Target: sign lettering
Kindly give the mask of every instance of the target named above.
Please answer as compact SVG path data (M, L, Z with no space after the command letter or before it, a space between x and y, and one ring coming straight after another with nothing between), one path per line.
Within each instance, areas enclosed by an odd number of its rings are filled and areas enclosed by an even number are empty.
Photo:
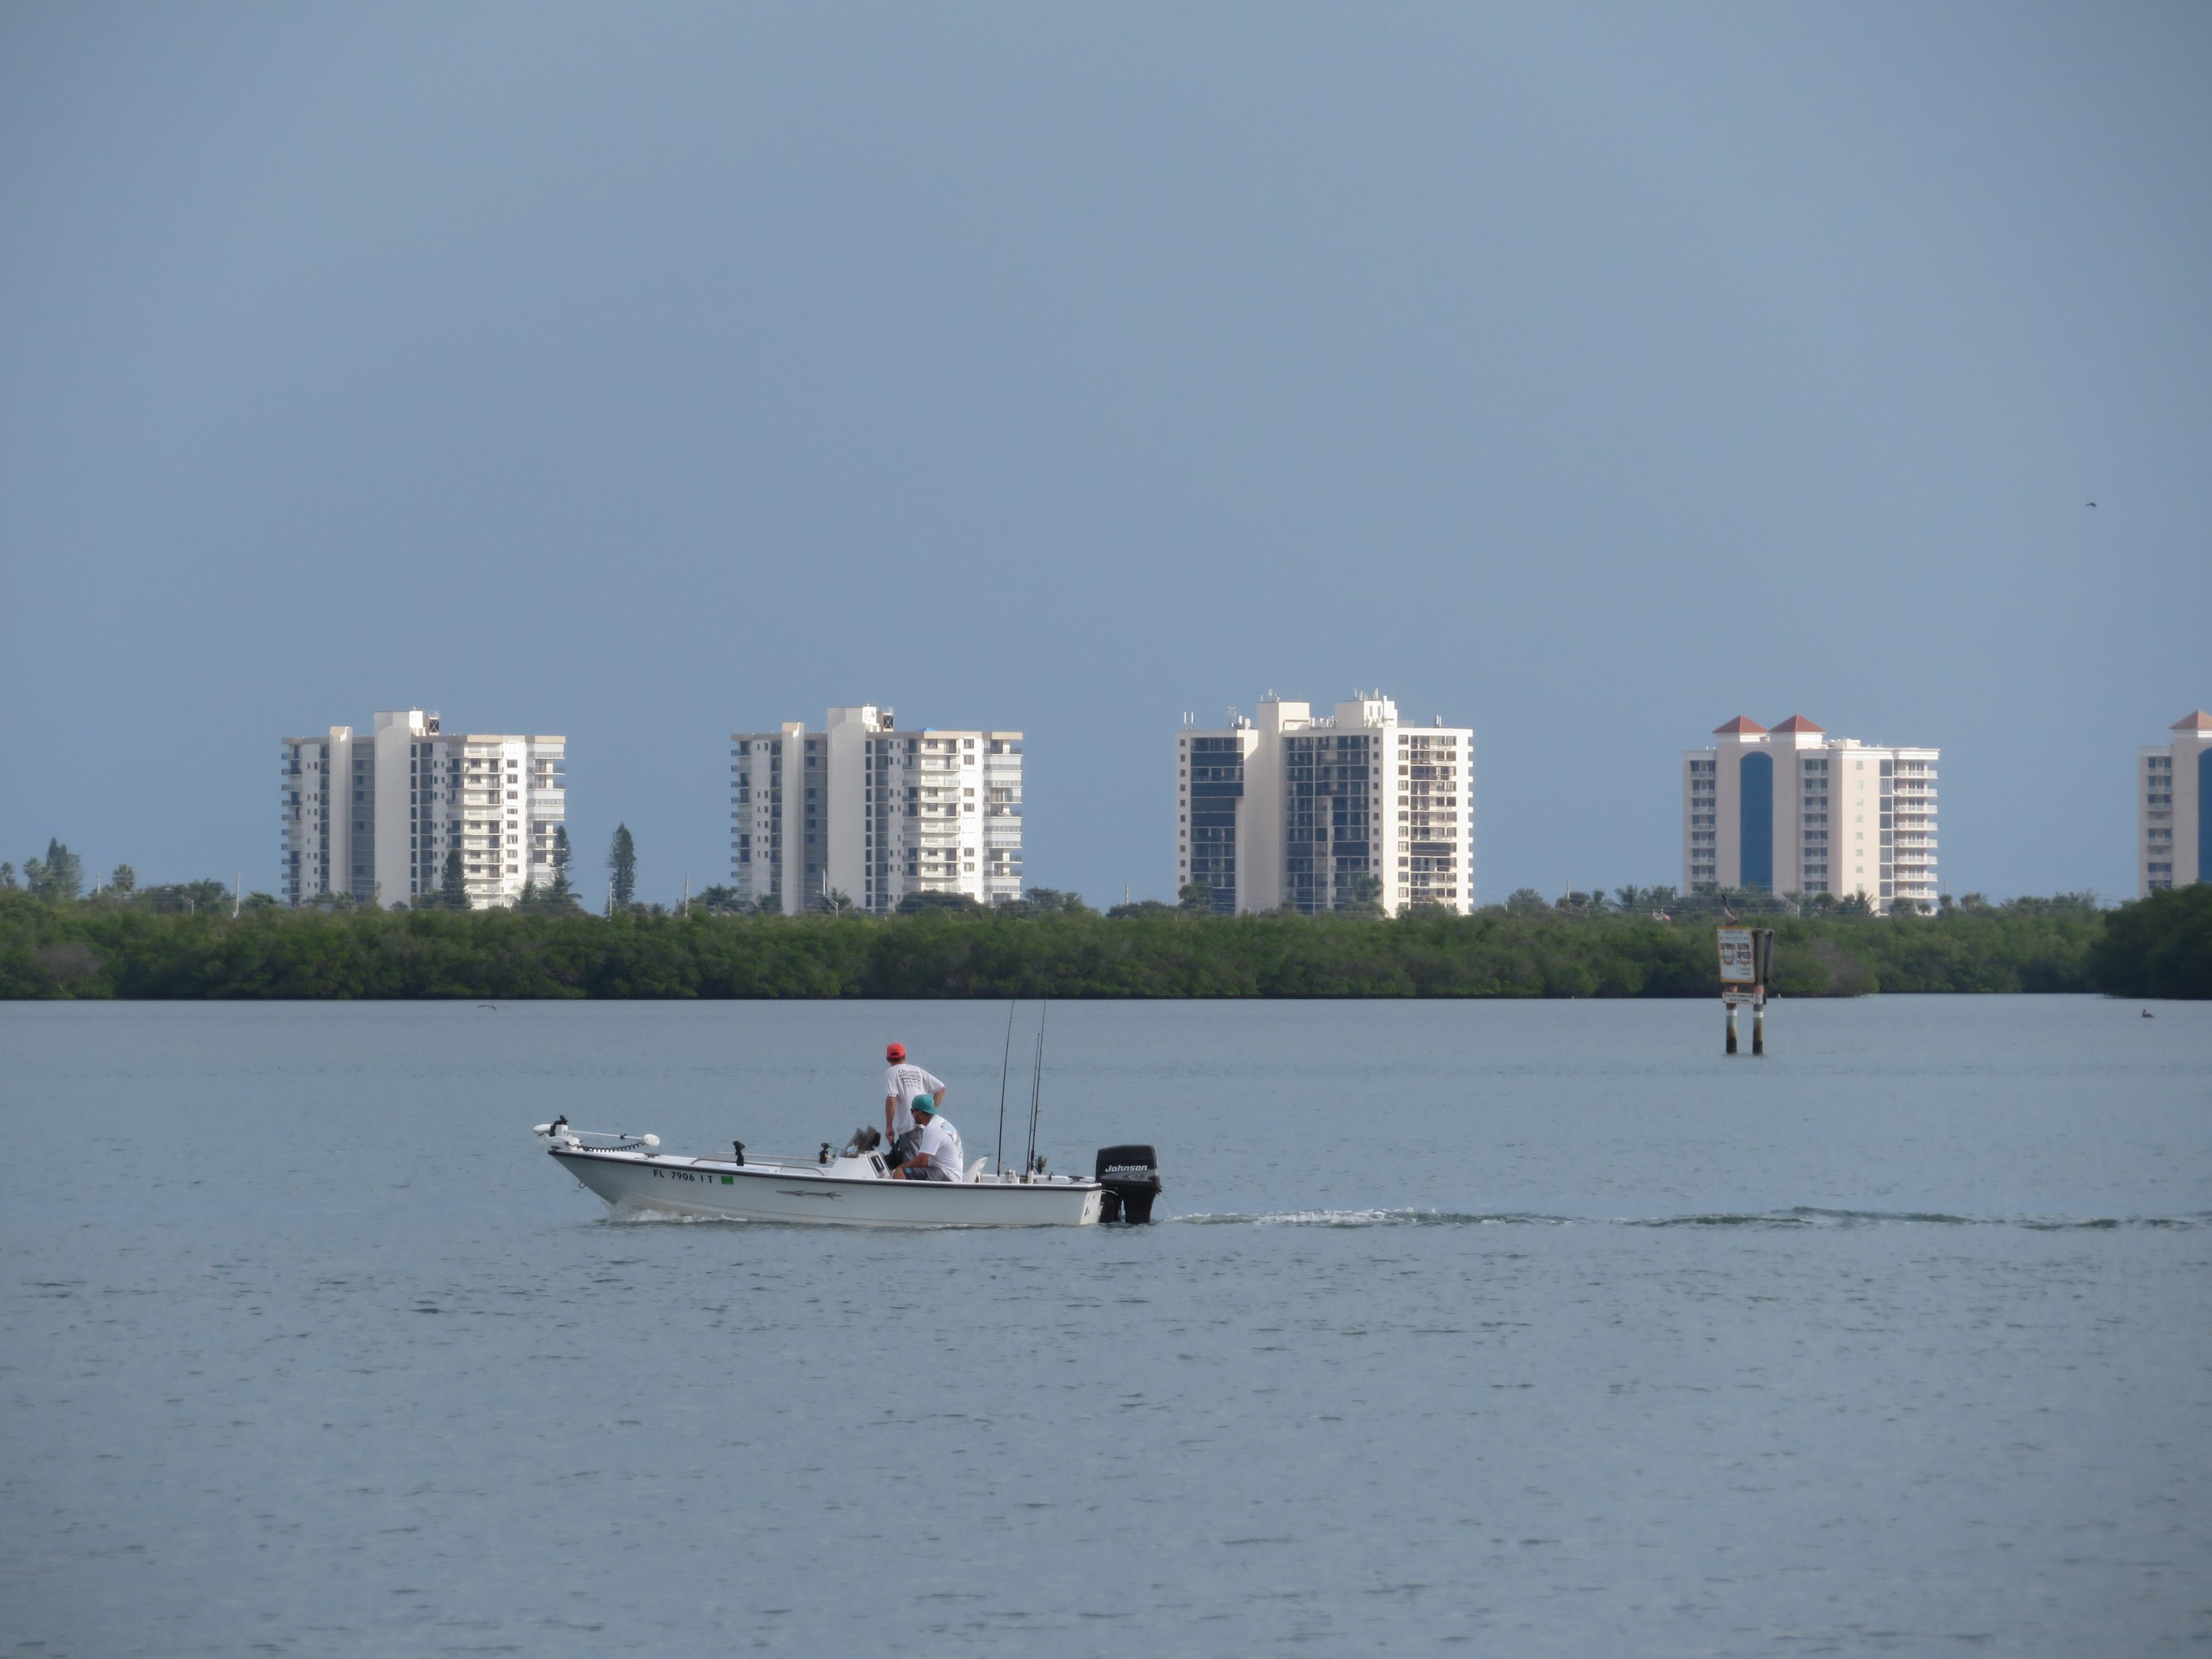
M1758 980L1752 929L1747 928L1723 927L1718 930L1719 976L1723 984L1753 984Z

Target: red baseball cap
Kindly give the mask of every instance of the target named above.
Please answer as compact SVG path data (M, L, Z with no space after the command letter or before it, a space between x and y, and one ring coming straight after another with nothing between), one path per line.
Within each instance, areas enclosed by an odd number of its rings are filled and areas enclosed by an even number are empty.
M902 1061L906 1057L906 1050L903 1043L893 1042L888 1044L886 1050L887 1061L894 1063Z

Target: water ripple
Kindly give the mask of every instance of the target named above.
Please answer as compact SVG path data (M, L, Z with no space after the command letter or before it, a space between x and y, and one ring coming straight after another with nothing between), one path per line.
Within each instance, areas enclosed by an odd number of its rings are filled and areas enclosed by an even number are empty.
M2109 1217L1978 1216L1934 1212L1895 1212L1799 1206L1759 1212L1726 1212L1652 1217L1567 1216L1522 1212L1465 1212L1425 1209L1320 1209L1266 1212L1200 1212L1169 1218L1185 1225L1287 1225L1346 1228L1404 1226L1574 1225L1774 1229L1838 1228L1875 1225L1978 1226L2044 1231L2151 1230L2191 1231L2212 1227L2212 1211L2172 1216Z

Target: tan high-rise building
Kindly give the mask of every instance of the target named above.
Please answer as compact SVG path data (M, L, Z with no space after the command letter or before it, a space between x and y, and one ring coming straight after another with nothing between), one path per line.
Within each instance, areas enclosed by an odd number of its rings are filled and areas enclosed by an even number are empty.
M957 894L987 904L1019 900L1023 880L1023 733L1015 731L897 729L893 709L866 705L830 709L825 730L809 732L798 721L766 732L731 735L731 880L741 898L799 915L836 891L870 913L892 912L908 894Z
M565 738L558 736L442 732L437 712L412 709L377 713L371 732L332 726L324 735L283 738L280 752L281 896L295 906L327 893L347 893L361 902L399 907L441 888L447 854L461 853L465 890L474 908L514 902L533 879L542 888L553 880L556 833L565 826Z
M2140 749L2137 781L2138 831L2138 895L2206 879L2212 875L2212 714L2200 709L2183 717L2169 728L2174 736L2168 745Z
M1937 898L1936 748L1892 748L1829 737L1805 717L1794 715L1771 731L1741 716L1717 729L1715 747L1685 752L1683 784L1684 884L1686 891L1741 889L1787 893L1858 895L1885 913L1898 898L1932 906Z
M1232 711L1225 727L1202 731L1188 721L1176 740L1176 850L1177 890L1200 884L1210 889L1212 908L1225 914L1286 908L1310 915L1371 897L1393 914L1401 905L1432 903L1465 914L1474 909L1473 729L1403 725L1395 702L1377 690L1336 706L1333 714L1316 716L1310 703L1267 697L1252 719Z

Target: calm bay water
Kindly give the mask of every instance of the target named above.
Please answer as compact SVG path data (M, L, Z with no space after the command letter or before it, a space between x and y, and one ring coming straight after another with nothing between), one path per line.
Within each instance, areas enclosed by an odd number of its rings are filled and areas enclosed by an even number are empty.
M1719 1008L1701 1003L1055 1005L1041 1144L1062 1169L1120 1139L1158 1143L1169 1192L1152 1229L884 1235L608 1220L529 1137L535 1121L659 1132L672 1150L809 1149L879 1115L880 1047L895 1036L942 1077L971 1157L994 1140L1004 1005L0 1006L0 1121L18 1167L1 1203L0 1654L1087 1654L1471 1650L1505 1654L2160 1653L2212 1645L2212 1009L2067 999L1887 999L1778 1006L1768 1059L1723 1060ZM1015 1025L1020 1097L1032 1004Z

